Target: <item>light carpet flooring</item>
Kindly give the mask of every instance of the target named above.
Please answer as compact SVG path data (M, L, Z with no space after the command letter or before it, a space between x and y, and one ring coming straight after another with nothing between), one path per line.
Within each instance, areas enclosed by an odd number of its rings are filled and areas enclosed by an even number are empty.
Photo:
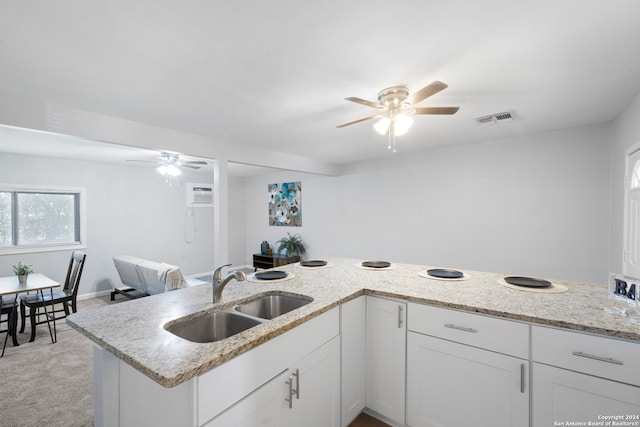
M74 426L81 427L94 425L93 410L93 347L89 340L66 324L64 319L56 322L57 336L57 343L52 343L47 325L38 325L36 329L37 334L34 342L28 342L31 331L28 318L24 334L18 334L19 347L13 347L10 336L6 348L4 357L0 359L0 427L59 426ZM78 300L78 310L86 310L111 303L107 297ZM5 334L2 332L0 345L4 342Z

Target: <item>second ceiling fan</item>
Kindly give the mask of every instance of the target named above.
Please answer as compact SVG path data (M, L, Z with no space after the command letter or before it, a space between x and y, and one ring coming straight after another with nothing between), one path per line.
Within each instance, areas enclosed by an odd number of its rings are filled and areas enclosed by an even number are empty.
M395 86L384 89L378 93L378 103L356 97L347 97L346 100L374 108L379 111L372 115L336 126L340 128L374 119L382 119L373 126L380 134L389 134L389 149L393 148L395 153L395 136L400 136L407 132L412 123L411 115L429 115L433 114L444 115L452 115L458 111L460 107L416 107L415 105L448 87L444 82L435 81L425 87L412 94L406 86Z
M179 153L161 151L158 160L135 160L131 159L126 161L148 163L155 164L156 171L161 175L162 175L167 183L171 184L171 178L179 176L182 172L180 168L200 169L201 165L207 165L207 162L202 160L188 161L182 160Z

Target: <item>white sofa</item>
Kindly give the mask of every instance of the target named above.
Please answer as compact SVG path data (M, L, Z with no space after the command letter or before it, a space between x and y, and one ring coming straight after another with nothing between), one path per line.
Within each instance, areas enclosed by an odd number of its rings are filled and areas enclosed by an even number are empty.
M164 263L160 263L126 255L120 255L113 257L114 264L119 275L121 281L125 287L118 287L111 292L111 300L114 300L116 294L120 294L132 298L137 298L157 294L190 286L198 285L208 283L201 280L191 278L187 279L184 275L179 267Z

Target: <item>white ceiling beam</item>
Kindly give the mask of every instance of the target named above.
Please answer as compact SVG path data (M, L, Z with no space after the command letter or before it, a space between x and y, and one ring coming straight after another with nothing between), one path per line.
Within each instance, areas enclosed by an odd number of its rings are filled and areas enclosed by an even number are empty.
M295 171L333 176L339 175L339 166L306 157L248 147L244 144L222 141L185 132L145 124L107 115L84 111L44 101L8 93L0 93L0 124L79 137L90 140L155 150L169 150L192 156L213 159L224 159L234 162Z

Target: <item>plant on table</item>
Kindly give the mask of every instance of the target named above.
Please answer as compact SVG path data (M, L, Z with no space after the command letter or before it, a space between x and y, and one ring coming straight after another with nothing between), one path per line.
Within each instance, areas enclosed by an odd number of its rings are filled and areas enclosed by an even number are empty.
M296 255L303 255L306 251L304 242L301 237L297 234L293 235L293 236L289 233L287 233L287 237L279 239L276 243L278 246L278 253L282 253L284 250L289 256Z
M23 285L26 281L27 276L31 273L33 273L32 265L27 265L25 264L21 261L20 261L16 264L12 266L14 274L19 277L19 283Z

